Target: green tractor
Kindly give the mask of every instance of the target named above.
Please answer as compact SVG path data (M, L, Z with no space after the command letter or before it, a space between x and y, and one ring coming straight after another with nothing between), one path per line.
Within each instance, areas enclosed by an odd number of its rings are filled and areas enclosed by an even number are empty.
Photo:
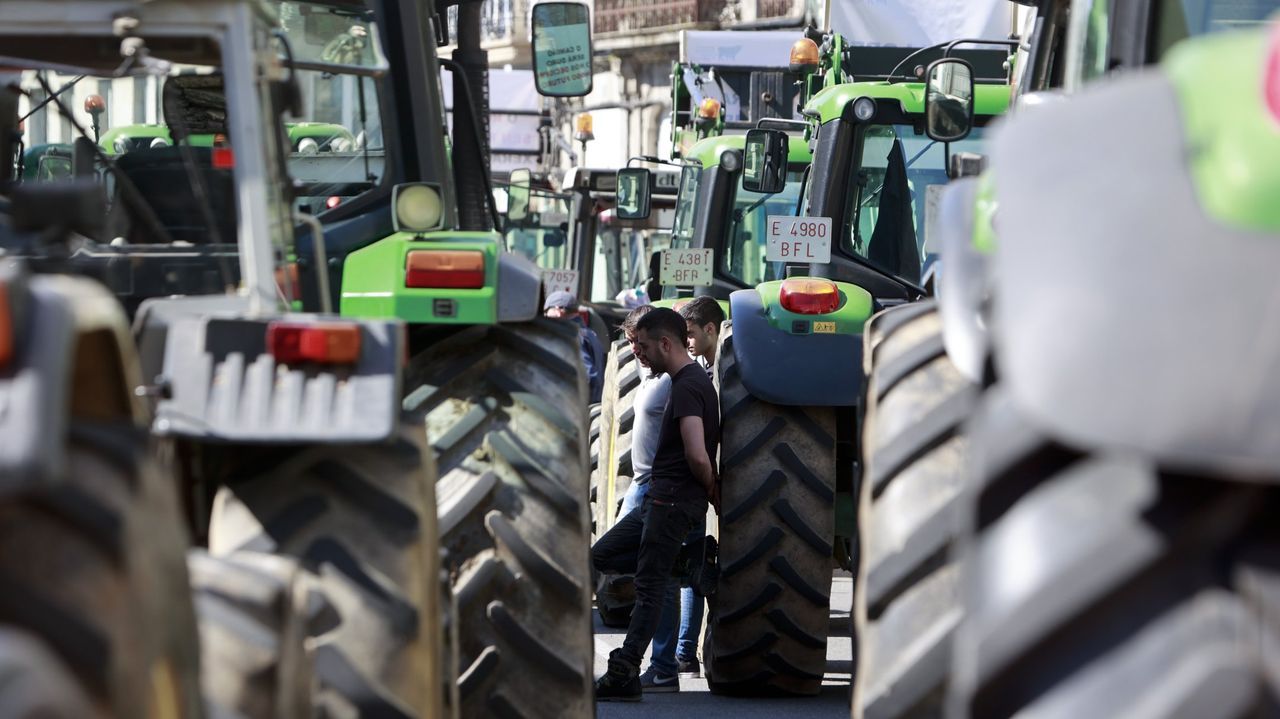
M535 264L506 248L485 211L483 106L457 120L462 138L446 143L438 78L441 63L468 77L477 69L479 6L462 7L457 61L438 60L434 48L445 39L443 12L414 2L233 2L128 4L90 0L78 4L6 3L23 22L0 24L6 55L35 70L73 68L104 83L121 74L161 79L170 147L135 147L119 157L106 152L63 101L49 104L82 135L72 144L70 182L19 183L3 204L6 254L41 272L90 274L116 295L134 321L133 341L102 290L60 301L61 324L37 316L21 275L5 285L14 289L13 386L31 388L5 417L33 428L0 472L16 490L30 476L37 500L16 491L5 500L57 502L72 440L97 454L142 454L146 436L124 428L149 425L173 474L156 482L180 492L191 532L209 551L190 558L210 704L250 716L439 716L445 712L584 716L590 711L591 651L587 565L585 390L573 328L540 319L541 277ZM102 625L107 659L77 651L65 632L44 634L108 715L198 716L194 633L180 538L137 546L143 538L181 534L180 516L135 481L138 494L113 521L69 487L65 524L99 533L118 525L117 563L64 603L65 617L85 617L84 637ZM571 96L589 90L589 32L584 5L546 3L534 13L535 42L552 92ZM281 114L299 115L309 92L352 118L358 143L350 152L311 153L293 147ZM94 380L88 366L110 374L110 385L81 406L71 397L71 418L112 420L115 434L70 434L59 371ZM38 566L16 541L5 567ZM166 627L136 646L140 630L143 616ZM580 51L546 60L551 37ZM146 466L141 459L122 462L120 485ZM35 342L46 327L67 340L55 347ZM474 81L454 84L471 109ZM350 51L326 60L336 35ZM220 135L228 142L201 147L198 139ZM198 73L175 74L173 57ZM80 324L95 342L74 342ZM40 542L62 551L50 532ZM387 57L420 59L389 66Z
M863 360L866 377L866 407L862 436L865 477L860 509L863 559L855 609L861 661L854 698L854 717L936 717L949 681L975 676L966 668L975 655L965 654L964 663L951 672L952 643L966 611L975 607L962 594L956 540L970 518L964 487L975 466L978 480L997 470L980 468L998 456L1005 472L1000 491L1019 493L1056 471L1061 457L1048 442L1014 446L1016 420L984 434L990 447L969 448L986 387L996 383L1004 368L991 357L992 328L999 322L988 310L994 290L996 191L1002 173L997 170L952 183L938 199L934 234L942 256L936 299L887 310L868 322ZM1026 43L1015 59L1019 111L1031 118L1067 93L1090 85L1116 70L1154 63L1179 39L1234 25L1256 23L1275 7L1274 3L1158 2L1124 13L1104 2L1042 2L1026 23ZM1049 622L1032 631L1064 631L1065 624ZM1124 712L1117 708L1080 711L1084 714L1116 715ZM1029 277L1041 278L1043 270L1022 269ZM1047 667L1042 677L1067 676ZM1049 666L1024 656L1025 665ZM1012 613L995 622L1011 621Z
M440 582L432 463L422 421L403 415L397 390L405 347L402 323L289 312L298 287L286 264L296 253L295 224L315 225L292 211L284 113L297 114L301 72L385 74L386 64L299 66L291 52L306 45L280 18L299 5L215 0L200 3L87 1L63 3L7 2L0 12L0 38L8 63L53 99L39 109L75 128L70 177L13 183L15 166L1 167L2 321L5 458L0 463L6 543L0 561L8 595L0 620L37 638L67 667L96 716L198 717L209 711L253 717L306 717L320 710L352 715L443 716L454 673L446 634L449 600ZM50 84L52 73L70 73L102 83L154 78L174 100L197 94L209 112L172 104L164 118L174 146L139 148L120 157L107 153ZM6 158L16 124L13 83L0 92L0 155ZM189 138L221 133L228 144L203 148ZM207 548L182 561L191 537ZM348 14L345 26L373 27ZM198 74L174 73L177 61Z
M585 716L591 712L592 655L588 553L587 388L574 325L542 318L543 267L520 252L521 230L513 225L510 248L494 203L486 150L485 55L479 45L480 5L458 3L457 47L452 60L436 57L435 46L449 40L443 14L406 0L388 6L385 17L397 28L416 28L410 40L396 39L387 51L419 58L399 72L372 82L367 106L384 108L378 123L387 153L380 180L317 216L324 228L324 257L300 247L299 266L324 267L342 316L405 321L408 365L396 380L403 410L424 422L439 476L436 491L445 568L456 601L459 666L456 689L462 716L519 713L537 716ZM543 2L533 12L535 67L539 91L566 98L590 91L590 38L585 5ZM447 144L438 78L442 67L454 73L453 140ZM539 234L537 254L564 252L557 232ZM303 298L323 299L324 289L305 284Z
M348 152L355 148L355 138L344 126L332 123L302 122L284 124L291 152L302 154L313 154L319 152ZM163 125L134 124L112 128L101 133L99 143L108 154L120 155L137 149L167 147L173 144L169 128ZM213 133L190 136L190 145L212 147L220 141Z
M1008 107L1009 87L1002 73L1005 52L970 53L977 64L950 55L952 48L932 48L875 62L842 53L847 62L881 79L834 83L813 95L804 106L812 124L780 126L809 135L809 146L783 129L756 129L744 136L703 140L693 153L701 162L685 170L672 246L714 249L712 286L695 291L727 299L730 310L717 358L722 420L721 462L723 505L719 524L722 577L710 614L703 657L712 689L721 692L814 694L820 689L825 667L832 562L851 569L856 561L857 418L862 384L847 368L859 358L863 323L879 308L921 296L926 198L948 181L948 155L981 143L981 128L969 137L954 134L956 117L980 128ZM948 93L929 97L927 79L946 77ZM920 60L919 74L898 75L894 66Z

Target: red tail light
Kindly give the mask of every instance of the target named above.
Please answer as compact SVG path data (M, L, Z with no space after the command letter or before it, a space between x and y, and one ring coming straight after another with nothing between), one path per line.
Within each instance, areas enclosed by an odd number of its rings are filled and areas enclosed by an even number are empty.
M212 153L212 167L215 169L232 169L234 166L234 155L231 147L214 147Z
M478 251L433 250L410 251L406 258L406 270L405 285L410 288L475 289L485 287L485 273L484 254Z
M325 364L353 364L359 359L361 340L359 325L348 323L310 323L272 322L268 325L266 340L268 351L279 363L290 364L310 362Z
M835 311L840 306L840 294L835 283L825 279L796 278L783 281L780 294L780 302L783 308L793 313L809 315L824 314Z

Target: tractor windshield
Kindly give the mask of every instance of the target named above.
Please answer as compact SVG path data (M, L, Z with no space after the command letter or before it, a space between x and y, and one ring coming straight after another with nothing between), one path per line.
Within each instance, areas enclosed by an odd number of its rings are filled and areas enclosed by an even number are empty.
M925 200L928 186L944 184L948 181L945 146L917 133L911 125L884 125L869 127L865 132L861 166L852 166L848 186L846 224L841 235L845 250L864 258L879 268L908 280L918 281L925 251ZM965 140L951 144L951 152L982 152L983 127L975 127Z
M687 165L682 169L676 203L674 224L672 230L671 247L680 248L687 248L692 246L694 231L694 220L696 213L698 195L703 175L703 167L696 165Z
M233 174L234 156L227 126L224 80L215 65L183 65L164 75L114 77L114 68L71 73L35 69L21 74L20 85L26 93L19 112L26 117L23 152L18 158L16 176L29 183L68 180L75 174L96 179L109 208L102 226L85 238L104 244L181 244L190 246L237 243L237 209Z
M507 215L507 185L499 184L494 187L495 202L503 219L503 228L507 249L523 255L541 267L548 269L569 269L571 253L569 245L570 196L547 192L535 188L530 190L527 215L519 220L512 220Z
M730 231L721 258L721 269L747 287L752 287L762 282L784 278L784 263L769 263L765 261L767 238L765 229L767 217L771 215L795 215L804 167L791 167L788 173L786 185L781 192L769 196L740 189L736 199Z
M384 139L377 77L387 66L379 47L372 11L355 2L338 7L313 3L284 2L277 4L281 28L287 40L293 70L301 92L300 115L286 124L290 174L299 185L295 206L316 216L339 207L377 186L384 175Z

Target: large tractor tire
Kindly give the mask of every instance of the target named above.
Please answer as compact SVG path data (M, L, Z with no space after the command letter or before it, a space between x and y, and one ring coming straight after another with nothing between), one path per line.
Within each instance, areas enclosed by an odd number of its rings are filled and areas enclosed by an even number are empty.
M315 615L308 618L309 645L317 684L315 704L330 716L389 717L429 717L442 715L447 651L441 639L442 606L438 581L439 556L434 503L434 466L425 446L421 425L405 422L396 441L381 444L308 446L279 453L257 463L258 469L231 479L215 498L210 528L210 553L219 557L246 551L270 553L297 559L316 595Z
M598 533L602 535L619 519L618 514L624 495L629 488L634 472L631 457L631 437L634 424L634 400L641 381L641 368L626 340L622 338L611 345L606 366L605 383L600 415L600 456L598 472L600 477L599 488L606 491L612 484L612 492L597 492L597 515L605 518L606 526L599 528Z
M751 395L742 384L734 351L731 322L726 322L717 356L717 380L721 411L721 508L719 534L721 577L709 617L704 648L707 680L716 693L813 695L820 691L825 671L831 581L836 465L836 418L834 409L775 406Z
M595 530L600 537L619 521L623 499L630 487L634 472L631 457L631 441L634 424L634 401L640 385L642 368L624 337L612 343L606 365L605 384L600 416L600 463L596 473L596 493L594 497L593 513L599 524ZM634 575L604 574L595 583L596 606L602 625L613 628L625 628L629 626L635 600Z
M0 717L7 719L81 719L96 715L91 702L84 692L83 687L49 648L33 636L14 627L2 626L0 630L0 686Z
M934 301L893 308L877 315L868 323L863 356L869 359L862 430L864 479L859 500L861 563L855 597L855 636L859 644L854 716L876 719L941 716L953 634L960 618L956 567L949 553L954 535L967 443L961 427L976 406L977 392L949 360L942 345L942 322Z
M193 593L200 628L202 684L206 701L218 716L239 716L248 719L308 719L312 716L313 670L305 645L307 617L330 609L321 605L309 608L306 582L294 559L249 551L214 558L202 550L193 550L187 555Z
M1280 585L1277 581L1277 559L1280 555L1280 492L1273 478L1267 483L1170 471L1133 452L1094 452L1066 446L1040 430L997 387L986 394L972 437L978 487L966 508L966 530L961 539L965 613L956 641L955 667L949 703L955 717L1276 717L1280 703L1280 679L1275 662L1280 641Z
M54 482L33 487L0 497L0 623L29 633L54 653L69 670L94 709L87 717L201 717L198 639L183 556L189 541L182 526L174 479L150 448L146 434L127 424L101 424L75 420L68 431L65 475Z
M590 449L589 456L589 469L590 475L588 500L590 511L592 538L593 544L597 534L597 512L596 505L598 494L600 439L600 422L601 404L594 403L589 406L588 420L589 424L588 440Z
M458 610L460 653L458 685L462 716L585 717L593 713L590 599L586 381L573 325L542 319L526 324L470 327L444 339L410 361L405 409L425 416L428 434L439 464L439 523Z

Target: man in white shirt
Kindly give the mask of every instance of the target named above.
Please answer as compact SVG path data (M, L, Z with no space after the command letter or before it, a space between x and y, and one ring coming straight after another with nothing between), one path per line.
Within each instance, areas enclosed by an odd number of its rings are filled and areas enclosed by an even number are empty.
M639 507L647 487L654 457L658 443L660 424L669 397L671 382L670 376L664 373L653 373L635 340L635 323L643 316L653 309L653 305L642 305L629 313L622 325L622 329L641 368L641 379L633 405L634 416L632 432L632 453L633 481L625 496L619 516L624 516Z

